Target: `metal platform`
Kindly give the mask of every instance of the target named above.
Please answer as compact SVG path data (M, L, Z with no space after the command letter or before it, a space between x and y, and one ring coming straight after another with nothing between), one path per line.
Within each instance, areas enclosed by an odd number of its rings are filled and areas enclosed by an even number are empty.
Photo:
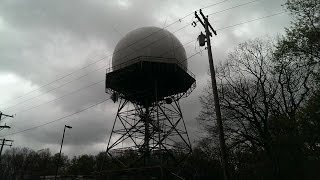
M119 94L119 96L132 102L139 104L144 104L162 100L166 97L173 96L177 98L187 96L195 87L195 76L190 72L180 63L175 59L170 59L155 57L148 57L142 56L114 67L107 70L106 77L106 92L111 93L115 92ZM156 93L158 97L154 97Z

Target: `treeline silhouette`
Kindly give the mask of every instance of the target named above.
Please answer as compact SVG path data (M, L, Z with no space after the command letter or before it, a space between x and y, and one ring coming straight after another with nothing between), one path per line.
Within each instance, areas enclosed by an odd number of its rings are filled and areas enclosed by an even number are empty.
M37 151L32 150L28 148L19 148L15 147L6 150L2 157L2 161L0 175L1 179L39 179L40 176L51 176L55 175L55 172L58 161L59 153L52 154L49 149L44 149ZM70 158L66 155L62 155L59 165L59 175L71 175L75 177L79 175L86 175L89 177L95 177L103 175L111 171L120 170L123 168L116 160L106 156L105 152L101 152L96 155L87 155L87 154L76 156ZM181 167L170 167L173 168L178 168L181 170L180 174L187 179L204 178L204 177L211 178L220 178L220 166L218 161L213 158L209 158L205 148L195 147L193 153ZM121 161L130 163L129 162L136 158L136 154L131 151L127 151L116 157L122 160ZM172 162L168 162L165 164L175 164Z

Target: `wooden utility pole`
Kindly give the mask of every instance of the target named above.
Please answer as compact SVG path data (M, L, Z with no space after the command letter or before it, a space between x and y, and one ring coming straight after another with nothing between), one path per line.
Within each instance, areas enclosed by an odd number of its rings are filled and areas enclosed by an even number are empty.
M0 168L1 166L1 156L2 158L1 154L2 156L3 147L6 146L10 146L11 148L13 140L9 140L4 138L4 139L0 139L1 140L2 140L2 142L0 152ZM6 144L6 142L10 142L10 144Z
M224 178L226 180L228 180L228 168L227 153L224 135L224 131L222 121L220 106L216 81L216 77L213 60L212 55L210 36L212 36L210 29L216 35L217 35L215 30L214 30L209 22L208 18L209 17L204 15L200 8L200 13L203 19L203 20L198 16L197 12L195 12L195 16L205 29L205 35L201 33L199 36L198 41L199 39L200 46L204 46L206 41L208 54L210 68L211 78L212 87L214 99L214 103L215 109L218 128L219 134L220 149L221 155L221 164L223 172ZM193 22L192 25L196 27L196 22Z

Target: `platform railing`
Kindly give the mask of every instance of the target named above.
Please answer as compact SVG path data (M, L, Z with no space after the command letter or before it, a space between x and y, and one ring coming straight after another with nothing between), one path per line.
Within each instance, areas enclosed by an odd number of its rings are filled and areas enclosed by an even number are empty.
M158 62L167 63L176 64L185 71L191 76L194 78L195 78L195 76L192 72L188 70L188 68L183 65L182 62L186 61L187 59L180 61L175 58L154 57L152 57L154 56L140 56L133 59L117 65L110 67L106 69L106 73L109 73L123 68L129 66L138 62L146 61L151 62ZM151 59L153 60L150 60Z

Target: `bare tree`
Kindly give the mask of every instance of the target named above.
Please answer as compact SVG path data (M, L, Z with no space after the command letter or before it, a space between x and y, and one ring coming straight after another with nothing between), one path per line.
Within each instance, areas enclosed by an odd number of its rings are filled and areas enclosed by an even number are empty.
M271 40L266 40L257 39L240 44L221 65L217 67L217 77L220 83L218 88L228 145L230 152L265 152L273 164L275 174L279 174L279 154L284 148L285 143L295 153L299 152L303 143L300 139L298 120L299 109L305 104L316 87L312 75L314 71L314 66L298 63L298 61L291 61L290 58L275 56L275 52L276 48ZM208 88L205 93L200 98L202 106L202 110L198 118L199 122L211 136L217 134L216 127L213 123L214 115L213 98Z

